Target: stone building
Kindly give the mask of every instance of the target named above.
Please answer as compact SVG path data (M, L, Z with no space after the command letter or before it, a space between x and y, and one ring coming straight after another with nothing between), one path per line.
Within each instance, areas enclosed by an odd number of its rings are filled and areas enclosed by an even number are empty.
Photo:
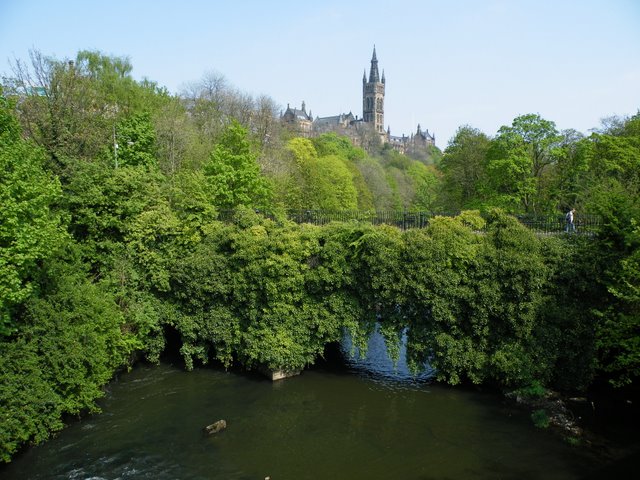
M313 124L313 130L318 134L327 133L325 132L334 131L347 130L353 126L353 123L358 119L350 112L347 114L340 114L335 116L325 117L317 117Z
M280 119L299 135L307 137L333 132L347 136L357 145L364 146L371 143L364 140L367 130L375 132L382 144L388 144L400 153L407 154L435 145L435 136L424 130L418 125L416 133L410 135L392 136L390 127L384 128L384 111L386 82L384 70L380 76L375 46L374 47L368 79L366 69L362 81L362 102L363 114L361 118L351 112L327 117L317 117L313 119L311 112L306 113L304 100L300 110L288 107Z
M404 154L413 154L427 149L427 147L435 145L435 135L429 133L428 129L423 131L421 129L420 125L418 124L416 133L406 136L404 134L400 137L391 135L390 128L387 129L387 142L397 151Z
M312 135L313 117L310 110L307 114L305 102L303 100L301 107L301 109L291 108L289 104L287 105L287 109L281 117L281 120L302 137L309 137Z

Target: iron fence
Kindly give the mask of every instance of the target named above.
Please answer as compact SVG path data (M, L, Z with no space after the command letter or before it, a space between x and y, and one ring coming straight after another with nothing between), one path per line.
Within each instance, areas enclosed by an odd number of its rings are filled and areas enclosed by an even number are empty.
M307 223L320 226L335 222L347 222L366 223L374 225L392 225L404 230L415 228L425 228L433 216L441 216L454 217L460 212L444 213L437 213L422 211L415 212L407 211L362 211L358 210L348 211L302 210L289 210L285 212L287 219L299 224ZM576 214L574 220L575 230L568 230L564 214L558 215L514 215L524 225L537 233L544 234L560 234L564 232L593 235L601 225L601 219L598 215ZM218 213L219 221L232 222L237 219L234 210L223 210ZM268 211L255 211L265 217L274 220L283 217Z
M428 221L433 215L427 212L378 211L334 211L307 210L303 211L287 211L287 218L297 223L309 223L317 225L325 225L332 222L350 222L367 223L375 225L380 225L384 224L396 226L403 229L416 228L423 228L428 225Z
M538 233L547 234L572 233L592 235L596 233L602 223L601 218L597 215L583 214L574 216L574 228L568 225L564 214L556 215L537 216L533 215L516 215L516 218L524 225Z

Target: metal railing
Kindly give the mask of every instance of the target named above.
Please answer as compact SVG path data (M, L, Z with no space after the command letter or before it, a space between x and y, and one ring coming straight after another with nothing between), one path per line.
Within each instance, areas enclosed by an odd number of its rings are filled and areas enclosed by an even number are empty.
M600 216L587 214L575 215L574 220L575 229L571 228L567 223L564 214L556 215L537 216L531 215L517 215L515 216L521 223L537 233L548 234L573 233L580 234L594 235L602 224L602 220Z
M435 216L455 217L459 213L436 213L421 211L417 212L403 211L358 211L288 210L285 215L289 220L299 224L307 223L320 226L335 222L347 222L366 223L374 225L392 225L404 230L415 228L424 228L429 224L429 220ZM601 218L596 215L576 215L574 223L576 228L568 231L564 214L557 215L514 215L521 223L536 233L545 234L559 234L567 232L572 233L594 235L601 224ZM235 221L235 212L231 210L223 210L218 213L219 220L227 222ZM256 211L267 218L276 219L276 215L267 211Z
M317 225L325 225L331 222L352 222L367 223L375 225L383 225L381 224L393 225L403 229L416 228L423 228L428 225L428 221L433 215L427 212L378 211L334 211L307 210L303 211L288 211L287 215L289 219L297 223L309 223Z

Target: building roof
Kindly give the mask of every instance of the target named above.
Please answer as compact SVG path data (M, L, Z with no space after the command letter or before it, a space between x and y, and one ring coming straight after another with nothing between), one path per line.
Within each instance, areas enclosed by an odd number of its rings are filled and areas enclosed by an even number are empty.
M313 116L312 118L311 112L307 113L305 108L305 104L303 101L301 109L293 108L290 107L288 103L287 109L281 117L291 120L295 119L301 121L313 121Z
M420 137L425 140L428 140L435 141L435 136L429 133L428 128L424 131L421 130L420 124L418 124L417 129L416 135Z
M351 111L347 114L342 114L334 116L324 117L317 117L314 123L321 125L336 125L353 122L355 118Z

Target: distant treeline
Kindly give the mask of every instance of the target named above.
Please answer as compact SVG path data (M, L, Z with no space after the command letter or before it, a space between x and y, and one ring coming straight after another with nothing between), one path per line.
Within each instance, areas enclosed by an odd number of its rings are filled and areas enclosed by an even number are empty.
M22 446L41 441L63 426L63 416L97 410L95 401L118 369L127 368L138 357L157 362L165 348L167 332L178 333L187 368L211 361L252 367L299 368L314 362L327 343L339 340L346 328L361 346L377 320L393 355L402 332L407 331L409 361L416 368L428 359L442 381L484 383L513 387L542 384L570 391L586 389L597 377L622 387L636 381L640 364L640 190L640 116L606 121L598 131L585 138L575 132L558 132L553 123L534 115L522 115L491 138L468 126L461 127L443 152L433 148L425 158L408 158L381 144L367 153L333 132L311 139L297 137L280 124L275 103L267 97L253 98L231 88L221 77L210 77L174 97L151 81L134 82L128 60L82 51L72 62L49 59L34 51L29 65L16 61L11 75L3 77L0 106L0 457L6 462ZM322 226L289 221L286 210L463 212L456 217L432 217L424 229L403 230L394 226L335 221ZM599 216L601 223L594 236L535 236L515 215L560 215L570 207ZM233 221L220 221L220 212L234 210Z

